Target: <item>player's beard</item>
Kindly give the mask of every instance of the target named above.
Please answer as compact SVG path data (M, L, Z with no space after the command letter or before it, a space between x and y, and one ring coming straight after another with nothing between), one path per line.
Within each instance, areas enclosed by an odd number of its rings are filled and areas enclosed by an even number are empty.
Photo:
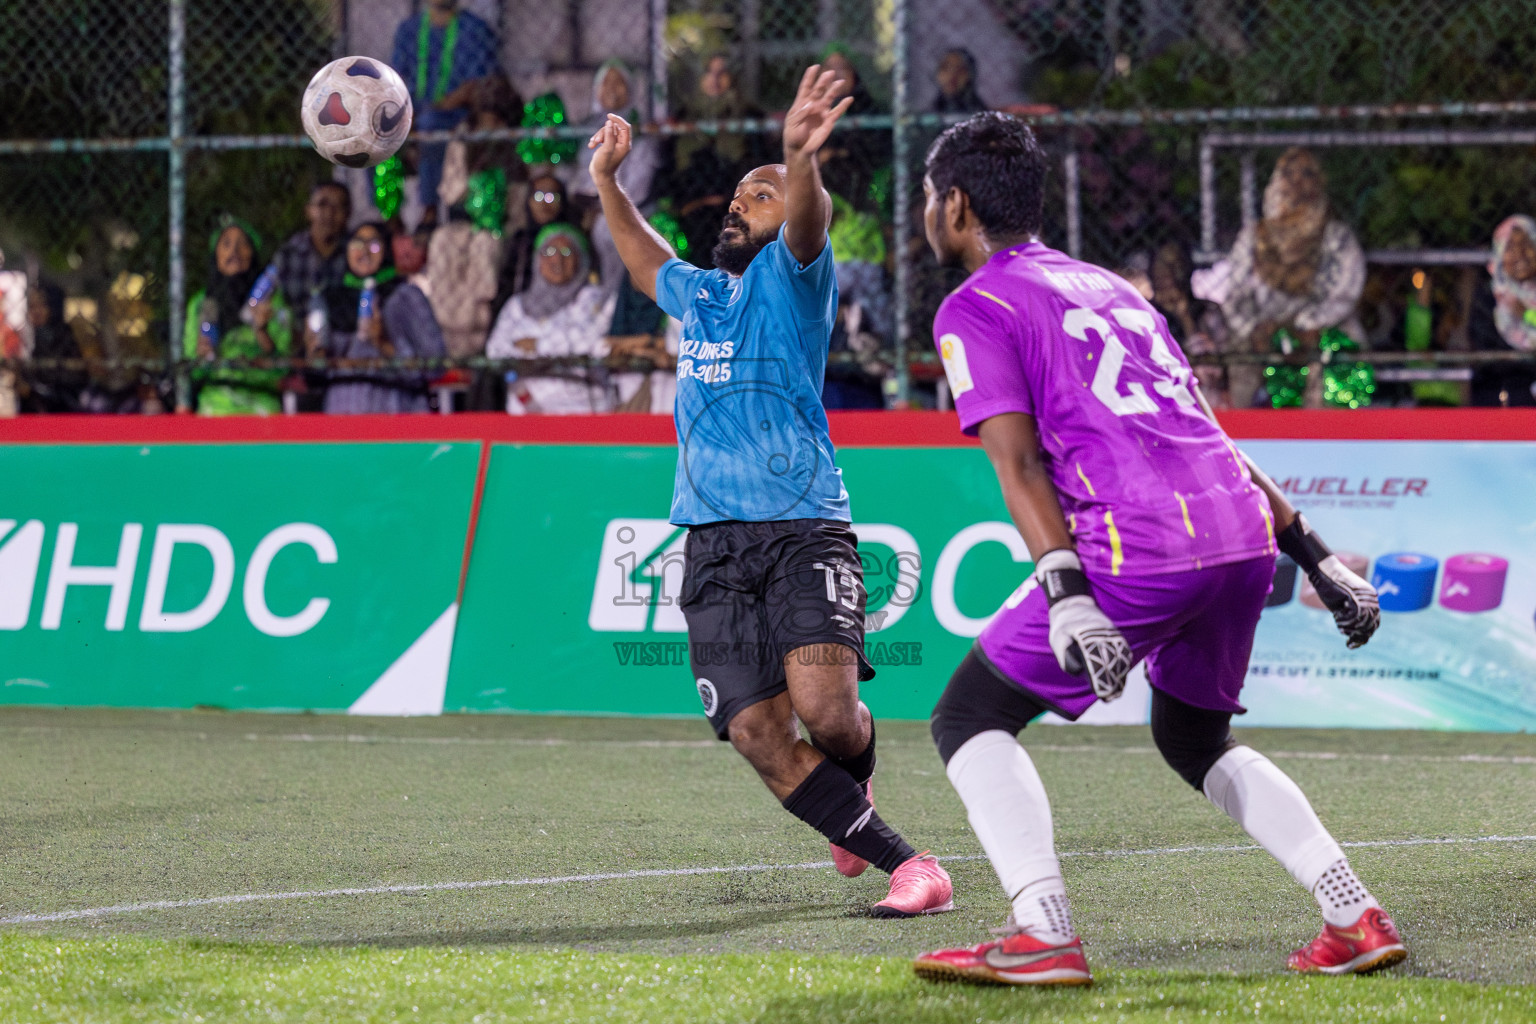
M732 212L723 221L722 236L712 251L712 259L715 266L734 276L741 277L757 254L773 240L773 235L762 238L753 237L747 221ZM737 228L737 235L730 241L725 240L724 233L725 228Z
M928 234L927 240L939 266L946 269L964 268L964 255L961 246L955 244L955 240L942 225L937 225L938 238Z

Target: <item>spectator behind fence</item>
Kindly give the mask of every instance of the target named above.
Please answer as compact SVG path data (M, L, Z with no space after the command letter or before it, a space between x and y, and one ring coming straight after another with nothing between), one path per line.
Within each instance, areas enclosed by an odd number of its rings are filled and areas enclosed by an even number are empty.
M182 345L184 358L205 362L286 357L291 349L292 329L289 307L280 292L272 293L253 306L249 302L261 273L256 259L261 237L247 223L226 215L210 238L208 284L188 299ZM280 414L283 370L228 367L202 367L193 369L192 382L199 387L196 402L197 413L204 415Z
M596 131L604 125L608 114L615 113L638 125L642 119L636 107L632 75L625 62L617 58L610 58L602 63L594 74L589 115L582 125ZM634 168L630 169L628 158L621 170L620 184L638 206L651 198L656 173L661 163L660 145L655 137L637 136L629 159L639 158ZM590 172L592 150L581 146L577 154L578 172L572 193L584 197L595 197L597 193Z
M457 0L427 0L425 9L401 22L395 33L391 63L411 93L413 108L413 131L451 130L464 120L474 81L496 72L498 44L494 30L480 17L458 9ZM445 152L444 143L421 145L418 166L420 200L424 208L435 211Z
M675 365L675 350L668 351L668 331L669 319L651 299L638 290L626 270L617 295L605 342L613 362L620 367L612 376L616 405L614 411L643 413L671 411L676 389L676 378L666 369ZM657 368L649 372L627 369L637 361Z
M347 273L342 282L329 288L325 294L328 328L325 337L306 336L310 354L339 360L440 358L446 354L443 339L428 299L419 287L402 279L394 265L388 229L381 223L371 222L356 227L346 244ZM377 413L426 412L429 408L426 384L435 371L352 368L343 365L328 370L324 409L328 413ZM365 295L369 295L368 309L362 308Z
M704 266L720 229L720 223L737 184L745 170L764 161L759 135L738 133L698 134L676 137L669 195L674 202L682 232L688 241L688 258ZM761 117L761 110L741 95L728 61L722 53L709 56L693 91L683 98L676 111L680 121L730 120Z
M824 186L830 192L844 197L860 210L874 211L885 206L892 173L892 144L889 130L849 129L836 133L819 153L820 170ZM865 86L854 61L852 49L842 42L834 41L824 48L821 67L837 74L845 97L852 99L847 114L856 116L880 113L877 103Z
M1164 315L1173 338L1188 356L1205 356L1226 348L1228 337L1226 322L1218 305L1195 297L1191 286L1193 263L1187 248L1179 242L1169 242L1157 249L1150 262L1149 279L1151 290L1150 302Z
M526 201L524 222L507 240L499 277L497 293L492 305L493 320L513 295L526 289L531 285L537 260L534 250L536 237L548 225L569 220L571 212L564 184L551 173L536 175L530 183Z
M879 219L871 214L858 212L842 196L832 195L833 220L827 234L833 252L838 293L837 315L829 345L829 356L824 375L823 403L827 409L878 409L884 406L882 382L889 369L882 352L893 331L892 300L885 273L886 247Z
M6 314L8 290L4 284L0 284L0 360L19 360L27 355L22 335L11 324ZM10 418L16 416L21 409L20 401L24 378L16 370L0 363L0 418ZM25 289L25 279L21 274L8 275L16 282L11 286L18 291ZM3 267L3 254L0 254L0 267ZM18 301L24 296L17 295Z
M450 145L441 192L442 201L449 206L448 222L433 232L426 290L442 331L449 356L461 358L482 354L492 319L491 306L496 296L506 220L509 177L523 170L511 144L490 142L468 143L457 140ZM503 75L494 75L476 82L469 125L475 132L509 128L520 115L522 102Z
M1494 304L1494 322L1499 335L1509 348L1527 352L1536 350L1536 220L1524 215L1514 215L1503 221L1495 231L1493 239L1494 257L1489 266Z
M591 258L588 241L579 229L563 222L546 226L536 238L537 271L530 288L512 297L500 313L486 346L489 358L562 358L596 360L609 354L603 331L612 316L613 302L600 287L589 283ZM610 412L613 403L603 380L606 375L588 363L577 363L539 374L507 373L507 411L511 414L569 414Z
M73 332L65 320L65 293L61 287L47 278L40 278L28 294L28 316L33 336L31 359L77 360L82 358L81 348ZM22 412L39 413L63 413L80 411L82 391L89 380L82 368L26 366L21 376L24 394L21 405Z
M1315 157L1305 149L1291 148L1281 156L1263 196L1263 219L1241 231L1230 254L1229 289L1222 308L1230 333L1230 351L1269 353L1276 333L1284 329L1301 342L1302 352L1312 355L1302 405L1315 409L1322 404L1323 376L1316 354L1321 332L1336 327L1358 342L1364 335L1354 313L1364 288L1366 259L1351 228L1331 216L1323 172ZM1264 380L1262 365L1231 363L1227 368L1231 404L1241 409L1251 405Z
M305 210L308 227L292 235L275 253L271 264L277 273L279 286L291 308L306 308L312 295L340 283L346 272L345 232L351 215L351 199L346 187L336 181L324 181L312 188Z
M949 49L941 58L934 73L934 82L937 89L937 94L931 109L933 113L946 114L969 114L989 109L988 104L979 96L976 85L977 71L976 60L969 50L962 48Z
M594 132L601 129L610 113L618 114L634 125L640 125L640 116L633 103L632 77L626 63L616 58L611 58L600 65L593 79L591 112L584 126ZM662 150L657 137L640 135L637 128L630 156L619 169L618 182L638 208L649 204L662 162ZM592 221L591 244L597 262L600 284L606 296L615 297L626 271L605 220L599 210ZM582 146L578 152L579 172L571 191L589 208L596 202L597 190L590 173L592 150Z
M1499 224L1493 235L1493 257L1488 266L1490 280L1477 289L1472 300L1468 331L1471 348L1484 351L1536 351L1536 218L1514 214ZM1527 365L1491 365L1476 369L1472 383L1472 401L1476 405L1525 406L1536 404L1533 386L1536 375Z

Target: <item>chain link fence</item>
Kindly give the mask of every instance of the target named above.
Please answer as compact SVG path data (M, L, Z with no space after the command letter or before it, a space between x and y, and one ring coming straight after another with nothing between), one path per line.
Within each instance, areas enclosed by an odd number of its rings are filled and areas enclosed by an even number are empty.
M837 205L834 240L845 304L829 372L829 405L942 404L946 393L927 337L935 308L958 279L935 265L921 237L922 157L938 133L976 108L1006 109L1032 121L1052 158L1044 241L1151 286L1160 253L1178 251L1197 276L1227 253L1242 228L1262 216L1264 191L1279 153L1300 145L1318 155L1334 214L1354 230L1370 262L1356 338L1379 368L1377 401L1427 401L1414 376L1433 363L1451 383L1492 372L1509 402L1533 401L1518 385L1529 359L1505 348L1483 353L1473 330L1495 224L1536 207L1536 185L1524 167L1536 146L1536 100L1525 57L1536 43L1536 0L464 0L460 18L477 18L493 41L489 66L462 69L449 54L451 88L417 100L419 134L386 175L338 171L315 155L298 129L297 100L314 68L351 52L435 72L445 46L429 0L57 0L45 5L10 4L0 28L0 247L3 251L0 407L137 411L192 405L211 372L188 346L188 303L216 274L212 242L231 216L250 226L257 265L306 229L311 188L335 179L348 191L352 223L387 219L405 244L395 255L447 259L465 221L495 237L475 257L494 262L489 295L432 294L450 341L447 359L375 361L439 385L438 403L499 408L508 360L484 349L495 315L527 279L545 194L560 193L560 217L594 230L594 265L609 292L621 291L582 171L582 141L605 109L619 109L648 127L644 209L686 258L706 266L734 184L746 169L777 158L779 117L807 63L831 62L849 79L857 102L824 154L823 173ZM314 408L333 363L302 345L306 295L288 296L293 346L262 358L291 408ZM547 372L602 384L667 360L657 349L618 346L602 373L581 359L537 363ZM475 222L478 175L497 170L505 188ZM1430 352L1409 353L1417 305L1431 309ZM508 91L459 91L461 73L505 75ZM421 186L442 169L447 191Z

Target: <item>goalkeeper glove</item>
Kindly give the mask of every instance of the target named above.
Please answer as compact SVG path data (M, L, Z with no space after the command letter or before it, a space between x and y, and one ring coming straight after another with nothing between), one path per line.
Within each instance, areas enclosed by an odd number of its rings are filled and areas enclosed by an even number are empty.
M1339 630L1346 638L1348 647L1354 649L1365 645L1380 625L1380 615L1377 592L1371 585L1344 565L1312 530L1304 516L1298 513L1291 524L1277 535L1279 550L1295 561L1306 574L1319 598L1331 613Z
M1056 549L1043 555L1037 562L1036 575L1049 604L1049 643L1062 670L1074 675L1086 675L1094 693L1102 700L1111 701L1121 696L1132 661L1130 648L1120 632L1094 601L1078 556L1069 549Z

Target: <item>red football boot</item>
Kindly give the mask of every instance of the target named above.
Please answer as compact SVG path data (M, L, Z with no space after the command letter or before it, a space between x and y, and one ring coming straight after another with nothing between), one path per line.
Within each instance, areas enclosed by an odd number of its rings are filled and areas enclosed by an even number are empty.
M1365 911L1357 922L1349 928L1341 928L1325 923L1320 935L1307 946L1292 953L1286 963L1290 970L1303 973L1322 973L1336 975L1351 973L1366 973L1394 965L1406 958L1406 949L1390 917L1379 908L1372 908Z
M998 940L967 948L940 950L924 954L914 961L914 971L920 977L934 981L963 981L980 984L1051 986L1081 986L1091 984L1092 980L1079 937L1064 945L1051 945L1022 932L1013 932Z
M841 875L851 878L858 877L870 866L869 862L863 858L842 848L833 842L830 847L834 865ZM865 782L864 789L866 797L872 809L874 806L872 792L872 779Z
M952 884L947 873L930 853L926 851L899 865L892 874L889 896L871 908L871 916L879 918L902 918L953 911Z

